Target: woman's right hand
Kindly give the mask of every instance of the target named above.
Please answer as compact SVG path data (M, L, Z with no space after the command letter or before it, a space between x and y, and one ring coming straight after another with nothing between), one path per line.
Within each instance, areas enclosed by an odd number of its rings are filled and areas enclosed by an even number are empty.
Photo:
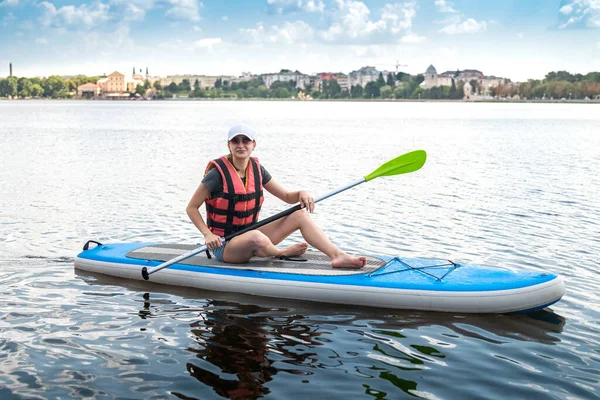
M205 244L209 250L213 250L217 248L220 248L222 244L221 237L220 237L212 233L205 235Z

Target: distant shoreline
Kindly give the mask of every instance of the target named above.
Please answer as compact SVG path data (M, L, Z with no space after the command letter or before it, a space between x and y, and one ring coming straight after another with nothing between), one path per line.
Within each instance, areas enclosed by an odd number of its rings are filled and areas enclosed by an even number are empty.
M239 99L225 98L186 98L188 97L154 100L128 99L87 99L83 98L63 99L37 98L39 99L10 99L1 97L0 101L13 101L17 102L28 101L58 101L121 102L186 102L190 101L194 102L212 101L225 102L255 102L259 101L274 102L355 102L367 103L371 102L376 103L521 103L574 104L600 104L600 99L580 100L582 99L564 100L549 100L531 99L521 100L505 99L465 100L443 99L348 99L315 99L309 100L270 98L243 98Z

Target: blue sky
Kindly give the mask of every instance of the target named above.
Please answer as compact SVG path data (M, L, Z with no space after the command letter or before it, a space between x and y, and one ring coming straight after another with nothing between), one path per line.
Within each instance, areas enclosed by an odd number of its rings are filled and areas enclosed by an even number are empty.
M119 70L129 74L133 67L148 68L151 75L185 74L229 74L277 72L283 67L307 73L349 71L371 64L382 70L394 70L397 62L403 65L398 69L412 73L422 73L431 63L440 71L476 68L485 74L506 77L516 81L543 77L548 71L559 70L582 73L600 70L600 0L407 0L403 1L361 0L83 0L0 0L0 76L7 76L10 61L16 76L37 76L78 74L95 75Z

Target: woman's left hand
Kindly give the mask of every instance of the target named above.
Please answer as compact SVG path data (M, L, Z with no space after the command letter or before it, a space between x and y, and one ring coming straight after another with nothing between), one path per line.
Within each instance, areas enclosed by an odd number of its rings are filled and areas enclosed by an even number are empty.
M299 202L308 212L312 213L314 210L314 199L312 195L305 191L300 191L299 194Z

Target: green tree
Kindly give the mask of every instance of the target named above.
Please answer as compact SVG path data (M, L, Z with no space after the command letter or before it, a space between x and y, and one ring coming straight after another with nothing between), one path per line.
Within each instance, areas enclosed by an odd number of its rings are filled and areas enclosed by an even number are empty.
M393 91L391 86L387 85L384 85L380 90L380 95L382 99L388 99L392 97Z
M179 87L178 86L175 82L171 82L168 86L168 90L172 93L175 93L179 91Z
M382 72L380 72L378 78L376 82L377 83L377 87L380 88L384 86L385 86L386 82L383 76Z
M136 85L135 93L141 95L139 96L144 96L146 92L146 88L145 90L144 86L137 84L139 85Z
M395 82L394 77L392 73L388 73L387 77L386 82L387 85L393 88L395 86Z
M260 98L267 98L269 93L269 91L265 86L262 86L258 87L258 93Z
M152 87L151 83L147 78L144 82L144 89L148 89Z
M258 88L254 87L250 87L247 91L247 97L251 98L255 98L259 97L259 92Z
M450 85L449 94L449 98L452 99L456 99L457 97L457 91L455 82L454 78L452 78L451 87Z
M476 79L473 79L469 81L470 86L471 84L472 90L471 94L480 93L481 89L479 83Z
M362 98L363 96L363 87L360 85L353 85L351 88L350 92L350 96L353 98Z
M272 93L274 93L274 97L282 99L284 98L288 98L290 97L290 93L288 89L285 87L279 87Z
M411 79L411 81L415 83L416 85L420 85L424 80L424 75L422 74L420 74Z
M406 97L405 96L405 90L403 86L396 86L393 90L393 94L394 98L398 99Z
M156 89L158 91L162 90L162 85L161 87L160 81L155 81L153 85L154 89Z
M575 82L576 78L573 75L566 71L560 71L554 72L555 71L548 73L545 77L545 81L547 82L560 81Z
M58 76L50 76L41 84L44 89L44 96L54 98L59 97L59 92L63 91L66 87L66 86L62 78Z
M215 88L220 89L222 85L222 80L223 79L219 78L217 80L216 78L215 85L214 83Z
M398 72L397 74L396 72L395 79L396 81L409 82L411 79L411 75L407 73L402 72Z
M31 96L35 97L39 97L43 96L44 92L44 90L40 84L35 83L33 84L32 85L30 91Z
M5 96L9 96L13 97L17 95L18 93L18 80L16 77L12 76L5 79L5 94L2 95Z
M183 79L181 83L178 86L178 90L181 91L190 91L191 89L191 87L189 79Z
M200 89L200 83L198 79L196 79L194 83L194 90L196 90Z
M378 98L380 95L380 87L379 87L377 82L368 82L364 90L364 97L370 99L374 98Z
M321 82L323 83L323 87L322 91L324 95L328 98L334 98L340 94L341 92L341 88L337 80L333 79L328 79Z
M20 97L27 97L32 96L31 91L33 85L29 79L24 78L21 82L19 82L18 86L22 87L21 88L18 93Z

